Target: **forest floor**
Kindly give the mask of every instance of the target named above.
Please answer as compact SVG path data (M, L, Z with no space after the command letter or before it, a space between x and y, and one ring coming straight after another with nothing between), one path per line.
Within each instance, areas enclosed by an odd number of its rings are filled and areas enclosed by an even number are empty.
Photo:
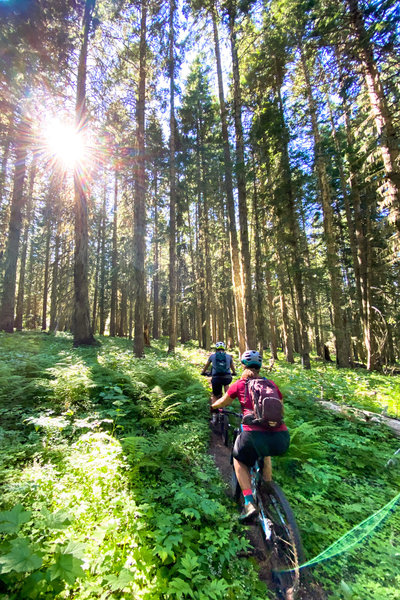
M133 597L138 600L275 600L265 552L257 539L255 527L239 525L237 508L229 495L231 472L228 449L209 430L209 386L200 372L209 354L192 343L177 347L175 355L168 355L166 340L154 341L143 359L134 358L130 340L101 337L101 346L74 349L71 336L24 332L20 334L0 334L0 556L0 594L1 600L62 600L68 594L76 600L119 600ZM285 399L285 419L292 439L288 453L274 462L274 478L283 489L295 514L303 541L309 578L298 600L400 600L400 442L378 417L383 414L397 420L400 415L400 377L334 367L314 360L312 371L304 372L297 357L295 364L287 364L282 355L269 376L279 385ZM358 419L354 411L324 410L319 400L373 414L368 422Z
M257 563L259 570L259 579L264 582L273 594L274 588L271 575L271 570L267 551L259 528L257 524L250 524L246 526L246 536L250 543L251 547L250 554ZM226 493L232 498L231 485L232 467L230 463L231 449L225 445L219 436L211 431L210 442L210 453L213 457L222 478L226 485ZM327 596L320 586L307 577L307 581L302 583L297 596L298 600L326 600Z

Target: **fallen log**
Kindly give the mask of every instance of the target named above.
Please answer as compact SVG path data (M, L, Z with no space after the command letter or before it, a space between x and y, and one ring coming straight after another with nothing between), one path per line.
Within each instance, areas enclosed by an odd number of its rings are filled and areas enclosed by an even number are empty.
M339 413L344 416L353 417L366 422L384 424L389 428L396 437L400 437L400 420L388 417L382 414L376 413L362 409L343 404L338 404L334 402L330 401L318 400L319 404L328 410L331 410Z

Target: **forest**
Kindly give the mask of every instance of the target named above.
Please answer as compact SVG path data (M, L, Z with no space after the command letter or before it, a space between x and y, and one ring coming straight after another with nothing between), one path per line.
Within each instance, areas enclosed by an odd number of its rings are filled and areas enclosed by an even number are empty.
M265 375L279 383L292 442L287 455L273 462L274 479L282 486L296 515L308 563L298 600L400 600L399 440L385 422L400 423L400 9L397 0L0 0L0 600L100 599L177 600L276 600L271 586L260 580L258 561L210 452L209 387L200 372L217 340L225 341L240 375L240 355L249 348L261 351Z
M360 362L370 370L390 370L399 358L399 232L400 228L398 5L389 0L375 2L298 0L186 3L164 2L4 0L0 4L2 61L0 212L0 329L9 333L15 330L73 331L75 345L96 343L95 334L133 338L134 354L141 357L152 340L168 334L170 350L191 339L208 349L212 340L225 339L242 352L247 348L269 348L274 357L281 346L289 363L299 353L304 368L309 369L311 351L345 368Z

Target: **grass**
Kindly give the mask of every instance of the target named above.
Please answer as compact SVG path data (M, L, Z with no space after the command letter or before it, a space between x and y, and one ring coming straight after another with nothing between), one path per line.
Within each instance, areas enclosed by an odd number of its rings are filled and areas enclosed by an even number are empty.
M0 597L4 599L43 598L177 598L219 599L228 598L266 598L265 586L259 583L253 562L237 558L248 545L236 521L235 507L227 498L215 467L208 454L208 394L193 367L155 346L144 360L134 359L129 341L104 339L100 348L73 349L68 335L55 337L32 333L14 336L0 335L0 347L4 358L0 380L2 391L0 406L2 419L0 459L2 510L0 514L1 555L0 560Z
M254 562L237 556L248 546L237 523L236 507L229 500L208 451L208 393L206 380L198 374L208 355L191 344L178 347L175 356L168 356L162 340L147 351L145 359L135 359L128 340L103 338L101 347L73 349L69 335L23 334L0 334L0 492L0 597L4 600L31 598L108 598L228 600L266 599L270 593L258 580ZM293 439L288 455L274 461L274 477L282 485L295 511L300 526L308 560L314 558L398 494L400 479L400 462L393 457L400 444L383 425L369 424L322 409L315 399L323 398L380 412L387 406L389 414L398 415L400 378L354 370L341 370L314 361L311 373L279 360L270 376L279 384L285 398L285 417ZM312 568L311 574L333 600L399 600L400 581L399 510L394 510L374 532L337 556Z

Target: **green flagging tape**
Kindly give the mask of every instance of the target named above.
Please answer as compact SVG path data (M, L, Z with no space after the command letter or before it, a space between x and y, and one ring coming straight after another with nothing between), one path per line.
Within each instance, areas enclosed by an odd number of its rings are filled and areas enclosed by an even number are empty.
M351 549L369 535L378 527L394 508L400 499L400 492L387 504L378 511L357 525L343 536L314 558L298 567L300 569L314 565L322 561L330 559ZM281 570L281 572L290 572L296 569Z

